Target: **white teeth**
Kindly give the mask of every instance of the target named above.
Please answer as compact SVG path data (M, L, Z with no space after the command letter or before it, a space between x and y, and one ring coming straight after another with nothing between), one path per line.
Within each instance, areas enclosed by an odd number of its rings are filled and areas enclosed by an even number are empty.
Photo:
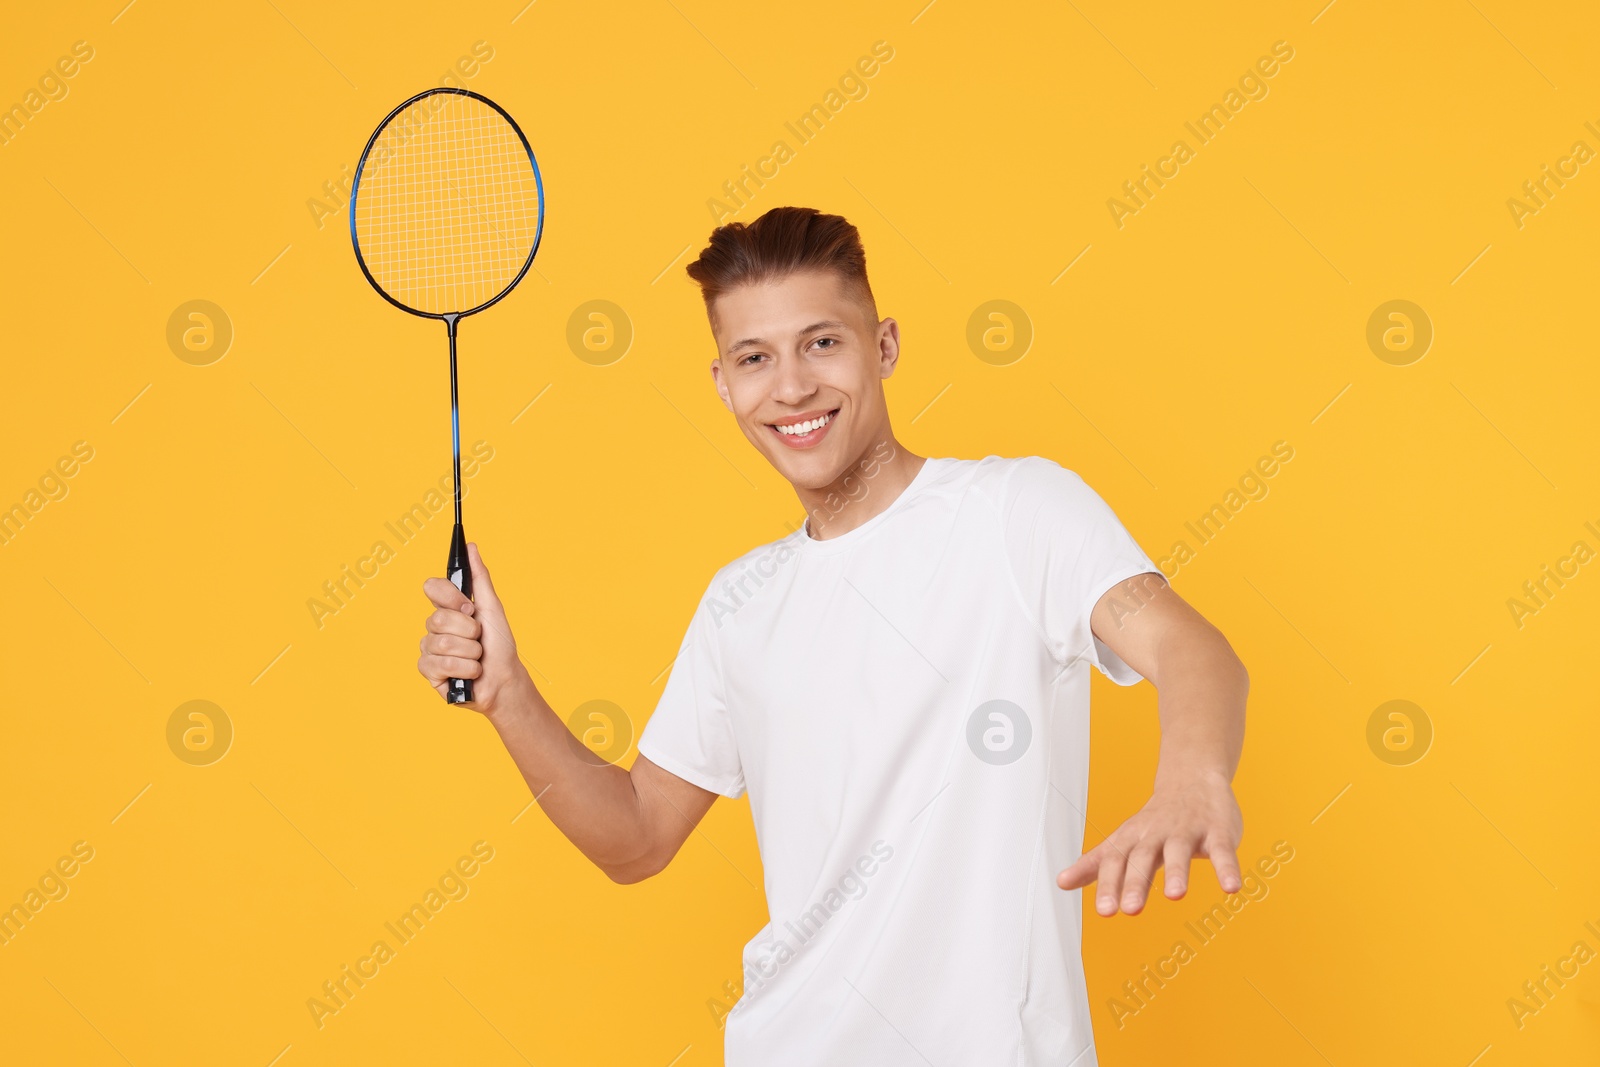
M802 435L822 427L830 422L833 417L831 413L805 422L789 425L782 425L774 427L781 433L792 436Z

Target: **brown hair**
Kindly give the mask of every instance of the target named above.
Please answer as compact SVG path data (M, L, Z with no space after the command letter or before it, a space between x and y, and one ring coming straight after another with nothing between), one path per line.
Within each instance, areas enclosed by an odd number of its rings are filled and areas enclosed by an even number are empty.
M867 276L865 254L857 228L841 216L820 213L817 209L785 206L771 209L751 223L732 222L714 229L708 245L686 271L700 287L709 314L717 297L740 286L781 279L797 271L827 271L838 275L860 300L876 323L876 306Z

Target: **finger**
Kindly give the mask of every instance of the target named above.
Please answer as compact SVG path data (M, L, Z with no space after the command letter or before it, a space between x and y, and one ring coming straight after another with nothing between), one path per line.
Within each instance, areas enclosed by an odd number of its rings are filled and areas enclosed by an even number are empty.
M1236 853L1233 848L1222 844L1212 845L1209 841L1205 852L1216 872L1220 886L1227 893L1238 893L1242 887L1242 880Z
M428 578L424 583L424 593L437 608L462 611L471 606L471 601L446 578Z
M1118 910L1118 900L1121 893L1128 858L1124 852L1113 846L1107 850L1101 859L1096 904L1097 914L1107 917L1115 915Z
M1131 853L1127 867L1126 882L1121 901L1121 910L1128 915L1138 914L1143 908L1161 859L1161 847L1159 842L1142 843Z
M476 640L452 634L428 634L420 641L420 648L423 653L438 656L448 656L481 661L483 652L482 645Z
M1169 899L1175 900L1180 899L1185 895L1189 882L1190 864L1193 851L1192 845L1186 840L1179 838L1172 838L1167 841L1164 851L1164 895Z
M1072 890L1085 887L1095 882L1098 877L1101 858L1105 846L1102 845L1083 853L1078 860L1058 875L1058 886L1064 890Z
M475 542L469 542L467 548L473 583L474 595L479 602L492 607L498 612L503 612L494 584Z
M475 679L481 676L483 666L479 660L452 656L438 656L431 654L425 654L419 659L418 669L430 682L436 685L448 679Z
M451 634L475 640L481 636L482 628L480 621L455 610L439 608L425 620L425 628L429 633L442 634Z

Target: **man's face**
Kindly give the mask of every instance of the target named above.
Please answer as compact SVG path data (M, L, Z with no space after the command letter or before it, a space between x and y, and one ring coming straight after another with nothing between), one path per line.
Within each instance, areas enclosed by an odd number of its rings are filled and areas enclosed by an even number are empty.
M713 308L713 330L720 356L710 366L719 392L747 438L795 487L826 488L890 432L882 381L891 374L898 357L898 326L892 318L880 322L838 275L831 272L799 272L776 281L739 287L718 297Z

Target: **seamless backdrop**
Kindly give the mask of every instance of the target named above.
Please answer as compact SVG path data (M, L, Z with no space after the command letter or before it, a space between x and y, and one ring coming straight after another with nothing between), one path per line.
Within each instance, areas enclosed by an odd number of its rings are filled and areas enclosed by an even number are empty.
M793 494L744 442L710 389L711 338L683 267L716 223L795 203L844 214L862 227L881 310L901 320L905 351L889 399L905 443L936 457L1043 454L1082 474L1246 660L1254 685L1240 777L1245 862L1268 859L1255 892L1225 900L1207 869L1186 901L1087 926L1085 955L1102 1062L1509 1065L1593 1062L1600 1046L1600 878L1594 844L1600 487L1595 468L1595 241L1600 212L1600 96L1593 6L1480 0L1192 5L907 3L768 6L706 0L348 5L262 0L220 5L116 0L13 10L0 46L0 159L7 317L0 450L0 640L9 683L0 756L0 1060L94 1064L717 1064L743 944L766 920L747 804L720 802L662 877L613 886L546 823L485 722L447 707L414 674L426 576L440 573L448 541L448 434L443 329L387 307L359 276L343 202L361 144L395 102L446 79L492 96L520 120L543 167L550 214L536 268L509 299L461 328L469 519L547 698L601 754L627 763L711 570L800 520ZM1088 843L1146 798L1156 753L1155 692L1098 681Z

